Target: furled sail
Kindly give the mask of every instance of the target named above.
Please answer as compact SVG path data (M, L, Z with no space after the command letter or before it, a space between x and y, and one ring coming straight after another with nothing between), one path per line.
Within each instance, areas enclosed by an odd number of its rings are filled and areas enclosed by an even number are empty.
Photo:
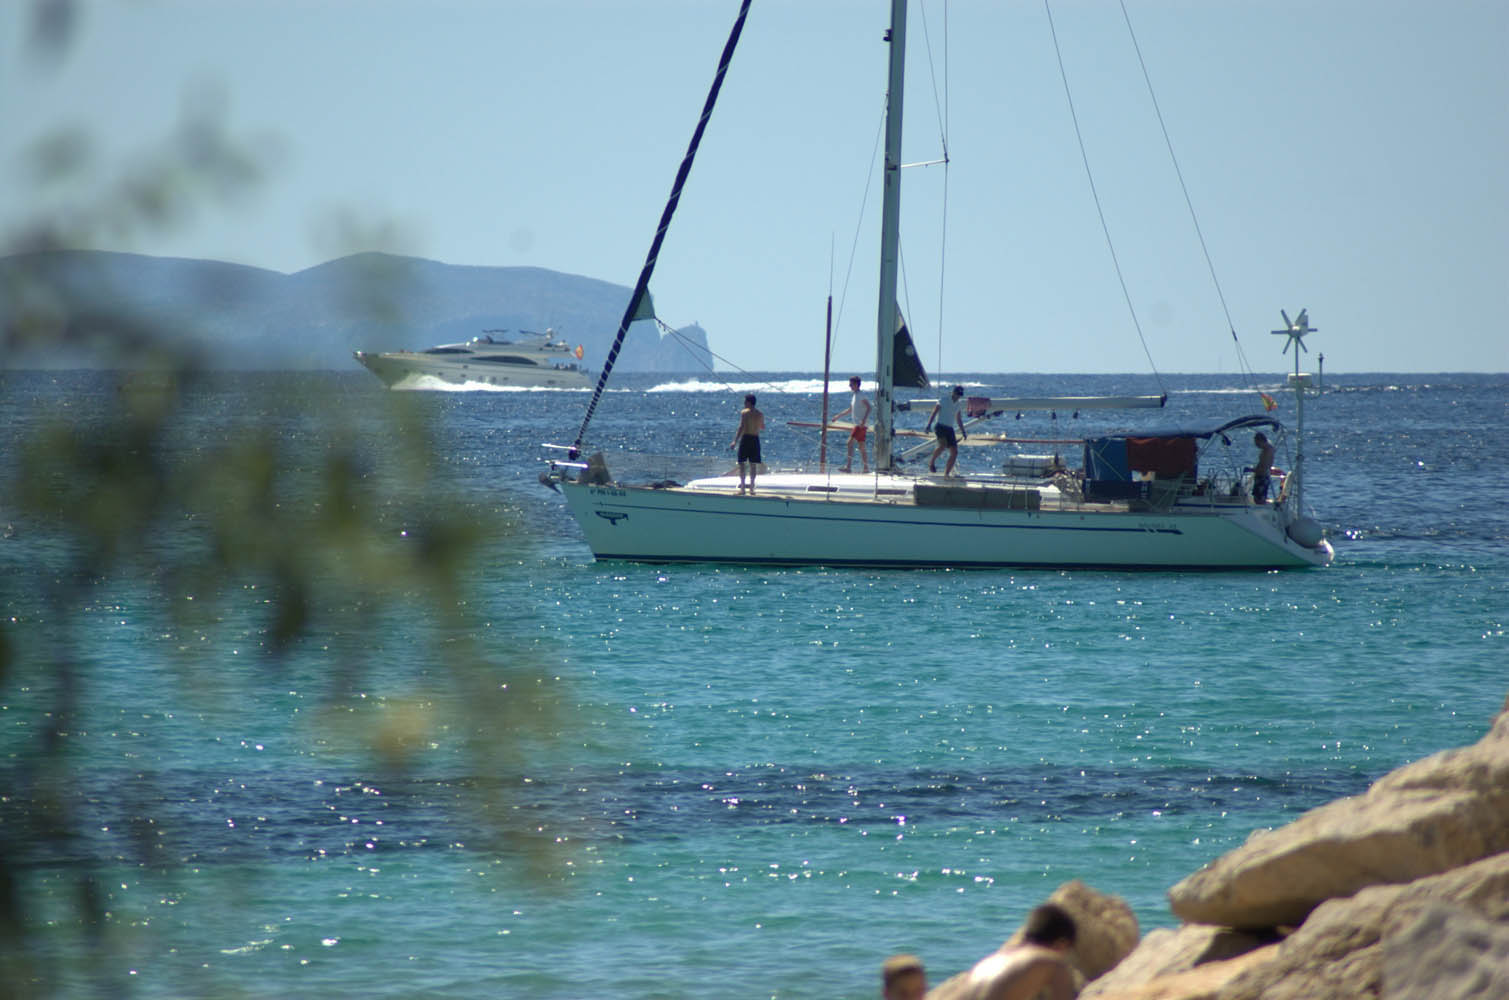
M695 130L679 168L645 262L605 361L591 400L571 451L573 457L579 454L586 432L632 322L653 316L653 305L649 298L648 285L662 245L714 106L748 13L751 0L743 0L734 24L720 57L716 72Z
M893 361L895 386L925 389L929 387L930 383L915 347L901 310L898 303L896 310L897 330L896 328Z

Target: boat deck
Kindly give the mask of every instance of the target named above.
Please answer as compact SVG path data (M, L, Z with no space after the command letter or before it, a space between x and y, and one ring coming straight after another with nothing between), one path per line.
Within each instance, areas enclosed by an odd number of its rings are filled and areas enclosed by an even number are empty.
M987 476L945 477L941 475L909 476L831 472L770 472L756 476L753 495L791 500L863 502L972 509L1003 509L1123 513L1165 510L1176 505L1182 511L1251 506L1248 497L1200 493L1169 483L1128 484L1147 487L1126 498L1085 498L1076 479L1062 476L1052 479ZM740 495L737 473L693 480L683 485L665 482L650 484L656 488L702 494Z

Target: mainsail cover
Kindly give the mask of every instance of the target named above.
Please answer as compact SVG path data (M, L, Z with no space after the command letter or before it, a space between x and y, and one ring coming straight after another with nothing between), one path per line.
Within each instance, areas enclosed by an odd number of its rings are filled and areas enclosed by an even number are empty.
M665 236L710 117L749 10L751 0L743 0L734 24L720 57L716 72L695 130L677 173L670 196L664 209L650 249L609 351L571 451L573 457L579 454L586 432L632 322L653 316L653 307L648 300L648 286Z

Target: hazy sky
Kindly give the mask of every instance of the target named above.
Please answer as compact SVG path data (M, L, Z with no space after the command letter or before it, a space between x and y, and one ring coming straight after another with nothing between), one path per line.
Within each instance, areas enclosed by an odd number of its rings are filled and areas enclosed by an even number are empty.
M79 186L49 196L18 177L25 149L60 127L82 127L93 137L98 187L162 146L187 107L219 94L225 128L267 158L267 176L248 196L206 208L168 233L94 243L105 248L233 261L290 273L358 249L383 249L457 264L540 266L632 286L738 5L730 0L82 0L75 41L55 67L28 57L29 2L0 2L0 233L90 196ZM1500 0L1126 0L1126 7L1247 360L1257 371L1280 371L1279 310L1308 307L1328 371L1509 371L1509 5ZM1043 3L994 0L912 2L905 160L937 159L945 107L951 166L907 170L903 192L904 306L930 370L1144 372L1149 368L1095 212ZM884 97L886 0L757 0L651 286L663 320L703 324L717 352L744 369L818 370L829 285L841 310L834 351L839 369L873 370L878 187L874 160ZM1097 190L1152 362L1163 372L1237 370L1232 340L1117 1L1052 0L1053 18Z

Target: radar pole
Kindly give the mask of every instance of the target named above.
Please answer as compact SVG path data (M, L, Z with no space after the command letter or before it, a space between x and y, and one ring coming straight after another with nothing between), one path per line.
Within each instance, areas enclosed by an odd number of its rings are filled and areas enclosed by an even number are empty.
M1294 498L1294 511L1298 514L1303 514L1304 462L1304 405L1305 391L1310 383L1310 376L1300 371L1300 351L1309 352L1302 338L1319 329L1309 326L1307 310L1302 308L1294 320L1290 320L1286 311L1280 310L1285 327L1270 332L1287 338L1283 351L1287 353L1291 345L1295 346L1294 357L1294 372L1288 377L1296 398L1296 451L1293 475L1294 486L1291 492Z

